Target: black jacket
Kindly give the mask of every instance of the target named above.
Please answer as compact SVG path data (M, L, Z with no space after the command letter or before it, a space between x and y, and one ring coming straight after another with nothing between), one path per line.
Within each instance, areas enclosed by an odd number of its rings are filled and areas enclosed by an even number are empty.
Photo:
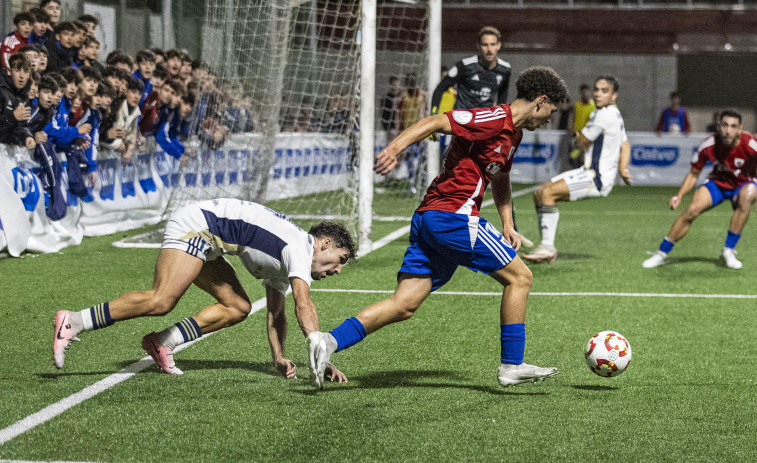
M26 133L26 125L27 121L17 121L12 112L22 103L27 103L28 97L28 92L31 85L29 81L23 89L17 89L14 85L10 75L4 72L0 78L0 118L0 144L17 145L19 138L23 137ZM21 143L23 144L23 138Z
M48 51L48 61L46 73L53 72L59 72L66 67L71 66L73 62L72 51L74 49L66 49L62 47L58 41L53 41L45 43Z

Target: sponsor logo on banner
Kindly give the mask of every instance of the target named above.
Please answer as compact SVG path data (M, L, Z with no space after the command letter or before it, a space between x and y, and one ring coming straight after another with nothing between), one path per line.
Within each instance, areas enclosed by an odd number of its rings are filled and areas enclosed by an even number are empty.
M558 148L557 144L533 143L521 143L516 152L513 162L517 164L521 163L540 164L545 164L549 162L554 161Z
M641 145L633 145L631 151L631 164L635 166L655 166L662 167L674 165L677 161L679 157L679 146L663 146Z
M455 110L452 114L455 121L461 125L468 124L473 119L473 114L469 111L459 110Z
M40 189L34 174L24 166L19 165L11 170L14 178L14 189L18 194L22 201L26 210L31 212L34 211L40 198Z

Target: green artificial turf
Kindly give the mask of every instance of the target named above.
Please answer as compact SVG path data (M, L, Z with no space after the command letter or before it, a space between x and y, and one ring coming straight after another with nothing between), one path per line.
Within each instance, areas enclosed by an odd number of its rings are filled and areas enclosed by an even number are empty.
M640 264L660 244L677 214L665 206L675 188L617 187L608 198L561 204L556 244L560 256L554 264L531 265L534 283L528 305L526 361L561 369L554 381L502 389L495 378L499 359L499 286L490 278L461 268L441 291L493 293L489 295L432 294L409 321L386 327L332 359L351 381L315 391L308 378L306 346L288 300L289 332L286 354L298 365L298 379L284 380L272 369L265 331L265 310L176 354L176 363L186 373L180 377L161 374L151 367L0 446L0 459L121 462L266 461L750 461L757 453L756 337L757 299L553 295L582 292L709 294L756 294L757 235L749 224L737 249L745 268L734 272L718 262L731 212L725 204L703 215L671 253L668 266L646 270ZM113 248L110 244L125 234L85 239L83 244L57 253L0 261L0 359L0 430L142 359L141 336L192 315L212 299L193 287L168 317L130 320L83 336L69 351L64 370L55 370L51 357L53 316L58 309L78 310L113 298L126 291L150 288L157 250ZM313 284L313 289L393 290L407 240L405 236L351 264L340 275ZM583 349L594 332L617 329L630 341L634 356L628 371L616 378L599 378L584 364ZM387 294L313 291L322 329L330 329ZM410 215L418 201L393 193L377 196L376 208L384 215ZM531 239L539 238L530 194L515 198L518 226ZM252 300L264 297L264 289L232 258ZM410 223L374 222L374 240ZM500 223L492 206L482 214L495 224Z

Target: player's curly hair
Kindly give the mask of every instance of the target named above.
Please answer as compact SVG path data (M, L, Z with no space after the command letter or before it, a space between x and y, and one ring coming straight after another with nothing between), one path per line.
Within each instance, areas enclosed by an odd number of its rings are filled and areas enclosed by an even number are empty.
M568 93L566 85L564 81L552 68L544 66L534 66L527 69L520 74L516 82L517 95L516 99L524 99L527 101L533 101L541 95L545 95L555 104L564 102L568 98Z
M336 248L340 248L347 249L349 253L348 259L354 259L356 254L355 244L349 232L344 225L329 221L324 221L310 228L308 233L318 238L331 237Z

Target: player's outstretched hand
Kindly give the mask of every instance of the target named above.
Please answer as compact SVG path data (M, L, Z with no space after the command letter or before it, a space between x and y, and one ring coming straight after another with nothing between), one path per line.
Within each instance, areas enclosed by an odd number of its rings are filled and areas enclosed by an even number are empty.
M505 238L511 245L515 251L519 250L521 246L521 237L519 233L512 228L508 230L504 230L503 234Z
M625 183L627 185L632 185L633 183L633 179L631 174L629 170L628 169L624 169L620 171L620 175L622 179Z
M670 209L675 210L678 206L680 203L680 198L677 196L673 196L669 201L669 205Z
M397 157L396 153L392 153L386 148L380 152L376 158L374 168L374 170L376 173L384 175L391 171L397 164Z
M287 359L276 360L275 363L276 368L285 378L289 379L296 378L296 365L291 361Z
M348 382L347 377L330 362L327 366L324 379L331 382L340 382L338 383Z

